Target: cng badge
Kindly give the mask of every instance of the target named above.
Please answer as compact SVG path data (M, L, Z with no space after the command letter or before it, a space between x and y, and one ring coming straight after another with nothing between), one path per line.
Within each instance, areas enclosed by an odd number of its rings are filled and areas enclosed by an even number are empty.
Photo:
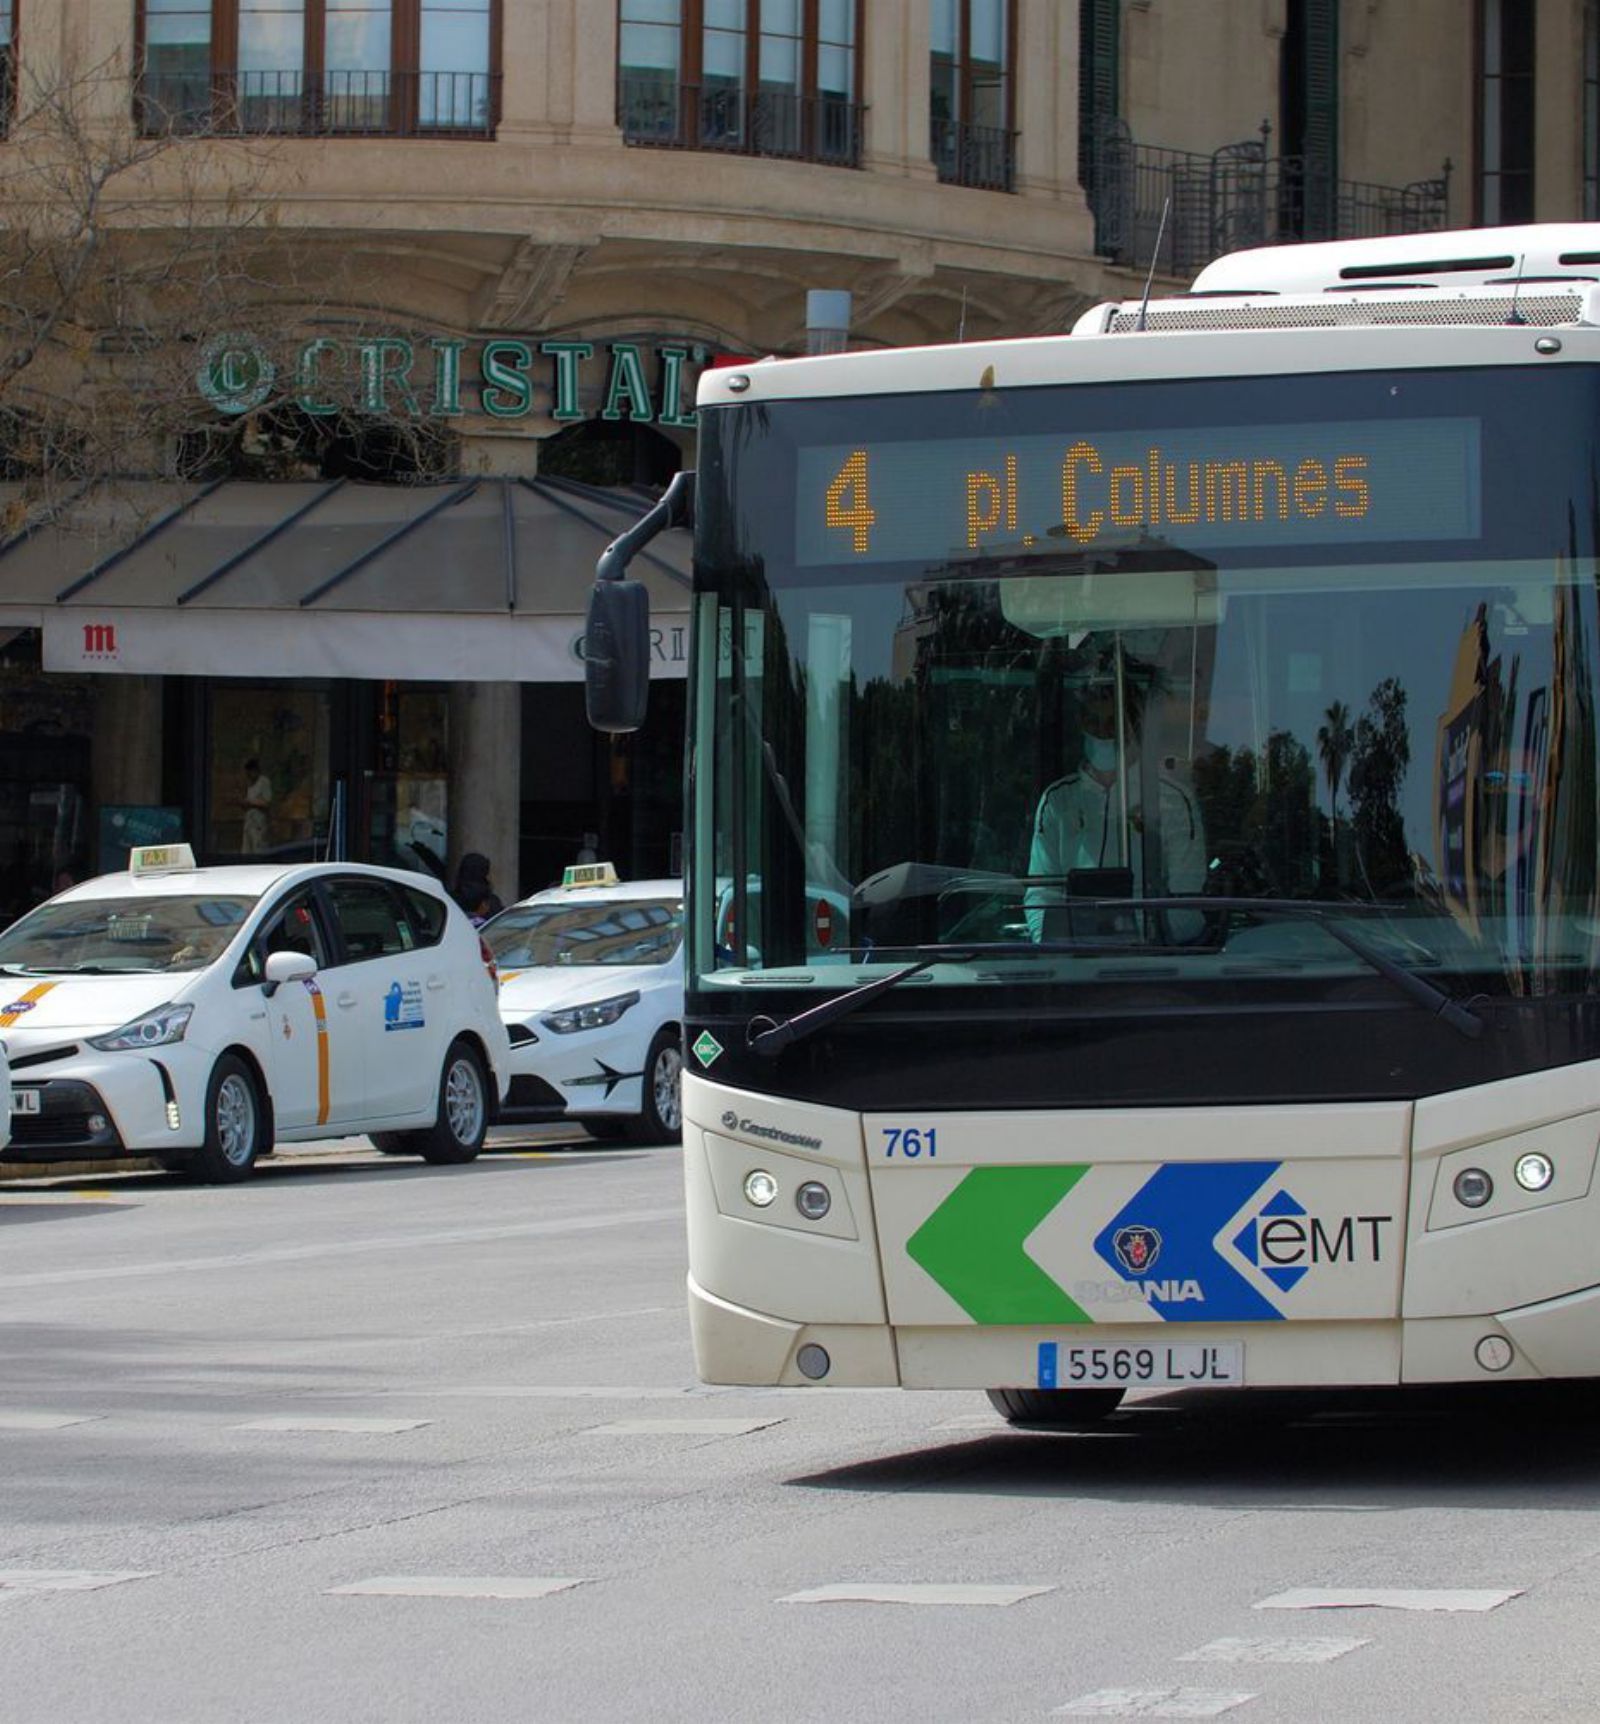
M702 1067L709 1069L724 1051L722 1046L708 1030L702 1032L692 1045L692 1050Z

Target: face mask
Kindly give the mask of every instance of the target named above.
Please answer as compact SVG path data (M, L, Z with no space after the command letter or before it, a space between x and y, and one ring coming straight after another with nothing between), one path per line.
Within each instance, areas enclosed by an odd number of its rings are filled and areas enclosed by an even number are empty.
M1085 759L1091 768L1104 772L1112 770L1117 764L1117 747L1114 738L1097 736L1087 732L1082 735Z

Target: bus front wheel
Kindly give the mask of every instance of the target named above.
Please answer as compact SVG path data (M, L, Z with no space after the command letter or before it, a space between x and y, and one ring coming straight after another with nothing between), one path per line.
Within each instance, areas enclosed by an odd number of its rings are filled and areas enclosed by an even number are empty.
M1042 1390L1009 1388L986 1391L991 1404L1011 1425L1072 1431L1093 1428L1114 1412L1122 1400L1124 1391L1120 1389Z

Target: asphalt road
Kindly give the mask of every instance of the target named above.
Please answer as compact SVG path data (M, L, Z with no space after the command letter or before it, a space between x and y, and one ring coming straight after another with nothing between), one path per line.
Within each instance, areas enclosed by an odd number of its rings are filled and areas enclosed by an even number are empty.
M284 1158L243 1188L193 1188L153 1174L51 1182L0 1175L0 1720L7 1724L298 1724L302 1721L939 1721L1148 1716L1291 1720L1593 1720L1600 1715L1600 1453L1593 1400L1579 1395L1151 1398L1093 1436L1011 1432L972 1394L710 1391L694 1384L683 1311L678 1153L570 1148L440 1170L361 1154ZM1355 1608L1259 1608L1295 1588L1387 1599ZM821 1588L877 1597L796 1601Z

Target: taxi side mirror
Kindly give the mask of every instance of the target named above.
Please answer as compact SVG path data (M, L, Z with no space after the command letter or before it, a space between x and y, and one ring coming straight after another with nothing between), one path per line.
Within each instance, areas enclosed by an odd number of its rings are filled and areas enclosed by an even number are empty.
M308 954L291 950L272 952L267 956L264 968L264 991L269 998L282 984L308 980L316 974L318 967L315 959Z

